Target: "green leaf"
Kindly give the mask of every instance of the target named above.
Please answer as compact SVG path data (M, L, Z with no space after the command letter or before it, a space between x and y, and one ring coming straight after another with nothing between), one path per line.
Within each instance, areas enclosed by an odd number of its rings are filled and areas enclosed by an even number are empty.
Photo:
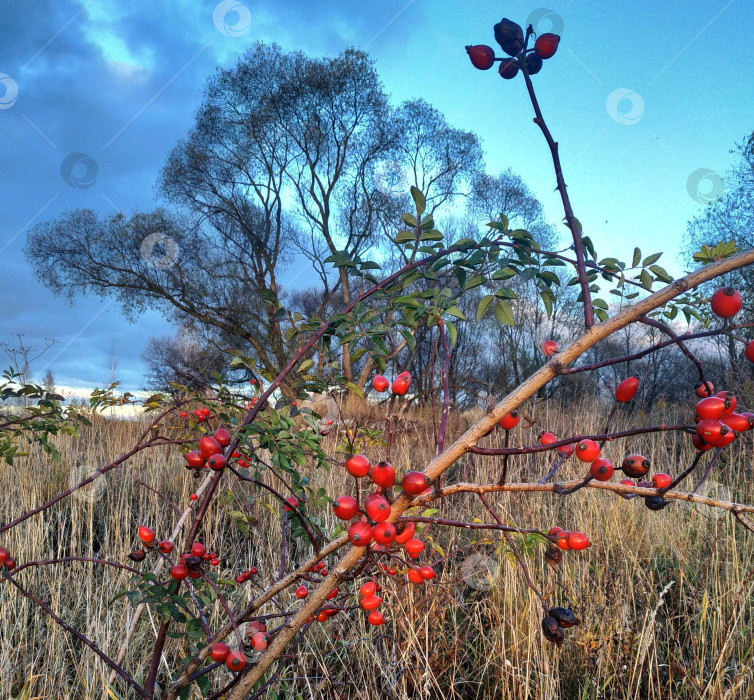
M656 262L661 257L663 253L661 252L649 256L645 258L642 262L643 267L649 266Z
M299 368L299 372L303 374L304 373L312 367L314 366L314 361L310 358L305 360L300 364Z
M454 323L450 321L446 321L445 325L448 331L450 338L452 348L456 345L458 332L456 327Z
M658 265L650 265L649 268L655 275L660 281L667 283L671 283L673 280L671 276L665 271L665 269Z
M641 252L640 250L637 246L634 250L633 255L632 267L636 267L639 263L641 259Z
M351 382L346 382L345 387L354 393L361 398L365 398L364 397L363 391L355 384Z
M439 230L433 229L423 233L419 237L419 241L439 241L443 239L443 235Z
M446 310L446 313L457 318L461 320L466 320L466 318L462 311L456 306L454 306Z
M399 232L394 240L397 243L403 243L409 241L415 241L416 237L415 232L403 230Z
M401 214L401 219L408 225L414 227L418 226L416 218L412 215L407 213Z
M417 213L420 217L426 209L426 202L424 194L416 187L412 185L410 189L411 195L413 199L417 209Z
M514 325L514 318L511 304L505 300L499 300L495 307L495 315L498 321L507 325Z
M552 316L553 307L553 303L555 299L554 293L549 288L541 290L540 295L544 304L545 308L548 318Z
M466 291L474 288L483 284L488 280L482 275L475 275L470 279L463 285L463 289Z
M643 269L641 273L640 278L642 284L646 289L651 290L652 284L652 277L646 269Z
M485 295L479 302L477 309L476 317L478 321L482 319L486 313L495 297L494 295Z

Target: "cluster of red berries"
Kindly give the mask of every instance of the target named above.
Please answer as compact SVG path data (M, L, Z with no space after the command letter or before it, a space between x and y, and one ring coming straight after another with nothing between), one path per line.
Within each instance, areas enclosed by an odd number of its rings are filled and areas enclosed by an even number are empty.
M244 583L259 573L257 566L253 566L248 569L242 572L235 577L235 581L239 584Z
M208 552L202 543L196 542L191 545L190 551L181 554L179 563L171 568L170 573L171 577L176 580L182 580L188 577L196 579L201 578L201 571L200 566L202 562L207 562L211 567L219 566L220 560L216 552ZM144 549L134 549L128 556L134 561L142 561L146 556L145 548L148 551L156 550L165 555L169 555L174 549L174 544L167 539L156 544L156 536L153 530L145 526L139 526L138 531L138 537L144 545Z
M695 410L696 433L692 437L692 441L697 451L705 451L715 447L724 447L731 443L742 433L751 430L754 425L754 413L748 411L740 413L736 412L738 404L736 397L732 391L721 391L716 394L706 396L697 403ZM698 396L709 393L708 386L702 385L695 390ZM709 388L713 389L712 385L708 382Z
M4 547L0 547L0 568L5 567L10 571L14 569L16 565L16 561L12 558L8 549Z
M411 377L409 371L404 371L395 378L391 384L389 380L382 375L375 375L372 381L372 386L378 393L383 393L390 389L394 395L402 396L407 393L411 382Z
M205 406L205 407L198 408L193 411L193 418L195 420L198 422L203 422L206 420L214 418L209 408ZM185 411L181 411L179 414L181 418L188 419L192 417L191 415Z
M500 61L499 74L505 79L511 79L517 76L520 69L524 68L529 75L537 74L543 68L543 61L554 56L558 48L560 37L553 33L544 33L537 37L533 48L524 51L525 40L522 26L504 17L499 23L494 26L494 37L503 50L510 58L496 58L494 50L490 46L484 45L467 46L466 50L474 67L481 70L489 70L496 61Z
M221 471L227 464L227 460L223 453L223 448L228 446L231 441L231 437L228 431L224 428L220 428L214 432L213 436L205 435L200 438L199 443L199 449L191 451L185 454L186 468L194 470L196 476L202 468L209 468L215 471Z

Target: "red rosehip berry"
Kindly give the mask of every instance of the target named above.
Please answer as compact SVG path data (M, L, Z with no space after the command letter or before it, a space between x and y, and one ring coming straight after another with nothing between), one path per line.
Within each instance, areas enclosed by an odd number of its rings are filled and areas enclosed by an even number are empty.
M374 521L381 522L385 520L390 516L391 510L390 505L386 499L382 497L378 497L377 499L372 499L365 508L367 516Z
M375 375L372 381L372 385L375 391L382 393L388 390L390 384L386 377L382 375Z
M200 438L199 445L199 450L205 458L209 458L214 455L222 452L222 447L218 441L213 437L205 435Z
M408 471L403 477L401 483L402 488L408 495L417 495L423 492L430 484L430 479L425 473L417 471Z
M374 626L378 626L383 625L385 621L384 617L381 612L377 610L374 610L369 613L368 620L369 624Z
M486 45L474 45L465 47L473 66L480 70L488 70L494 65L495 55L494 50L490 47Z
M238 672L242 671L245 667L247 662L242 652L238 651L228 653L225 661L226 665L231 671Z
M545 340L539 346L544 355L551 357L555 355L558 351L559 347L557 342L553 340Z
M520 420L519 410L515 409L503 417L499 422L500 427L506 430L510 430L518 424Z
M391 523L379 522L373 529L373 536L376 542L382 545L386 546L392 543L395 538L396 532L395 526Z
M598 458L600 453L600 448L597 443L590 439L583 439L577 444L575 452L577 457L584 462L592 462Z
M590 474L596 481L608 481L612 476L614 472L614 466L610 461L604 458L600 458L591 463Z
M222 643L217 643L212 646L210 653L210 656L214 662L224 662L230 652L230 648L226 644Z
M349 526L348 537L350 541L354 546L363 547L367 546L370 542L372 538L372 529L366 522L358 521Z
M173 543L169 541L161 541L158 546L159 551L164 554L168 554L172 552L174 547Z
M402 531L396 534L395 542L400 544L404 544L410 539L414 536L416 528L414 521L404 522L404 527Z
M618 402L627 402L634 398L638 390L639 384L638 377L632 376L619 383L615 390L615 397Z
M339 497L332 504L335 515L342 520L350 520L358 513L358 502L352 496L344 495Z
M225 447L229 445L231 440L231 436L229 432L224 428L220 428L214 432L213 436L222 447Z
M650 465L650 461L642 455L636 454L630 454L625 457L622 463L621 468L628 477L637 478L644 476L649 471Z
M669 487L672 482L672 477L665 473L657 473L652 476L652 484L655 488L659 489L663 489Z
M372 467L370 476L373 482L377 485L385 489L390 488L395 484L395 470L393 466L387 462L383 461Z
M296 597L299 599L303 599L307 597L308 597L309 592L307 587L303 585L301 585L297 587L296 592Z
M556 436L551 432L543 432L540 436L539 441L540 439L540 444L545 445L551 444L557 441Z
M176 580L181 580L185 579L188 575L188 568L183 564L179 564L172 567L170 571L171 577Z
M345 462L346 470L353 476L359 478L366 476L369 472L371 466L369 460L363 455L357 454L352 456Z
M138 529L138 536L141 541L146 544L149 544L153 542L155 538L155 533L149 528L141 525Z
M537 38L534 45L535 53L541 58L546 60L554 56L558 48L560 36L552 33L544 33Z
M740 293L735 289L731 287L725 287L717 290L712 296L710 300L710 305L713 312L718 316L724 318L729 318L735 315L740 309L742 305L742 299Z

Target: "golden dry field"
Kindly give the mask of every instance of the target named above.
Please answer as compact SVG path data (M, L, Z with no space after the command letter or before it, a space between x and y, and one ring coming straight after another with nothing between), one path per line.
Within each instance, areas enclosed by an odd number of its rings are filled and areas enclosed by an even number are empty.
M502 518L521 527L561 527L585 531L594 545L586 551L566 553L557 573L545 564L541 539L519 540L534 579L552 603L570 606L583 623L569 630L560 649L545 641L540 631L541 609L497 533L430 526L424 536L435 550L424 557L439 573L431 586L406 585L404 576L385 577L383 611L388 623L372 629L358 608L312 626L266 698L456 698L567 699L754 698L754 537L728 513L677 501L658 513L647 509L640 498L628 501L604 490L584 489L572 495L504 493L487 497ZM78 555L128 563L127 553L137 545L136 528L145 523L165 538L178 517L146 484L183 509L194 486L178 449L160 448L139 453L125 465L4 535L1 543L15 553L18 563ZM136 698L119 679L110 686L108 668L90 651L6 583L0 585L0 698ZM88 563L73 562L25 569L16 575L18 582L115 658L134 610L126 598L115 596L127 586L128 573ZM68 487L69 480L128 451L144 424L98 419L76 439L60 439L62 462L56 466L37 452L0 471L0 522L6 522ZM248 513L254 525L246 538L227 513L241 508L242 490L228 473L205 521L202 536L208 547L219 552L228 578L255 564L262 587L275 579L279 568L280 506L262 494ZM580 404L526 404L522 410L536 422L513 431L514 444L534 444L544 428L559 435L600 433L607 409L590 401ZM690 437L677 433L616 440L603 453L618 463L627 452L641 452L652 460L654 470L676 475L693 460ZM746 434L723 453L710 478L712 493L722 499L753 504L751 434ZM431 416L403 415L396 427L392 461L398 470L423 467L434 452ZM123 664L138 681L145 677L159 615L148 606L129 644ZM500 458L474 456L453 466L445 481L495 482ZM437 518L491 521L475 495L459 494L441 501ZM689 420L693 403L683 408L669 407L656 417L624 409L613 429ZM509 481L538 480L548 471L550 455L511 459ZM312 486L334 497L352 486L341 467L307 473ZM183 641L169 640L157 684L162 689L184 654ZM308 543L295 539L288 548L289 567L309 554ZM380 410L349 407L343 413L380 425ZM338 425L323 444L335 459L344 427ZM329 508L314 514L325 531L332 532L337 521ZM229 595L234 604L248 600L257 589L250 583ZM571 459L557 478L583 476L584 467ZM449 433L457 435L471 417L452 416ZM216 689L228 682L231 673L223 668L212 678ZM375 460L382 458L382 446L373 444L366 453ZM213 628L223 616L218 603L209 616ZM686 485L693 489L707 460ZM493 434L482 444L498 444L502 436ZM140 566L145 571L155 563L150 558Z

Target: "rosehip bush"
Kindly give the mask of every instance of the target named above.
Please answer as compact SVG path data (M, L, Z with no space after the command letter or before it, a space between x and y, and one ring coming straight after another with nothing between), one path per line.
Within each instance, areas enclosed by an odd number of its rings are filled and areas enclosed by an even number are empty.
M657 261L660 256L635 254L631 266L614 258L600 258L572 210L555 142L541 112L531 80L557 52L560 38L550 32L534 38L534 31L505 18L492 31L505 56L482 44L466 47L473 66L488 71L496 61L510 91L522 79L553 161L556 183L572 242L571 253L542 250L527 230L510 228L506 215L488 223L488 235L445 244L420 189L410 188L415 210L400 217L406 227L393 240L406 262L400 270L378 279L378 262L335 256L327 261L360 280L362 292L329 319L291 319L291 337L299 335L299 349L279 376L265 376L252 357L235 356L230 365L256 377L245 394L219 380L214 397L190 397L178 403L158 394L143 402L152 422L133 450L99 472L120 468L135 453L164 446L178 451L199 486L185 493L186 531L162 532L146 521L133 529L133 550L93 561L125 570L131 576L129 589L119 592L132 603L150 606L157 622L147 675L138 679L28 589L25 577L46 562L23 563L22 554L0 545L1 586L13 586L95 654L139 697L175 700L197 689L202 695L237 700L261 695L277 680L283 656L291 654L308 630L339 616L373 631L394 628L389 590L381 585L390 578L429 591L440 584L453 563L446 557L438 567L428 527L488 528L497 534L541 610L542 640L561 646L578 637L578 619L569 608L556 604L553 581L538 582L521 553L524 544L542 557L551 576L566 556L588 558L601 535L539 522L525 529L506 520L487 499L489 493L548 491L562 498L593 487L605 498L643 498L647 509L659 512L680 498L727 510L751 531L750 505L710 499L685 490L684 481L705 462L704 481L722 451L754 426L754 416L737 396L724 388L716 394L688 344L695 339L738 330L734 320L744 301L737 290L725 286L706 299L698 286L754 262L754 250L714 261L674 282ZM541 431L538 444L527 445L521 426L532 423L521 405L556 377L627 364L638 355L615 356L596 364L577 363L586 351L632 323L650 324L662 332L666 339L640 351L640 357L674 345L699 371L699 384L688 388L694 400L683 423L610 430L614 416L634 400L643 380L631 375L606 392L612 397L601 434L557 436L549 430ZM457 302L464 291L483 286L476 315L478 321L492 310L500 323L511 323L512 275L534 281L548 315L561 283L551 268L565 266L571 267L579 289L582 333L567 348L550 339L540 345L544 364L460 434L449 436L450 394L447 378L460 323L469 323ZM427 464L393 465L391 451L395 408L411 400L412 376L382 339L395 330L413 350L413 334L420 325L430 327L436 338L442 409L436 429L436 456ZM275 500L281 531L280 570L259 583L264 572L246 562L228 561L206 518L210 506L222 508L223 486L234 481L253 498L263 493ZM338 348L348 343L353 363L368 355L379 372L370 378L375 397L385 408L385 431L348 425L338 460L323 451L321 417L299 403L334 386L363 396L361 390L340 374ZM694 445L696 458L678 474L657 471L635 444L635 436L670 432ZM51 434L79 417L62 412L55 397L42 396L30 419L0 422L0 437L12 440L43 422ZM497 483L449 482L449 468L467 454L501 458L504 467ZM442 517L443 499L457 493L478 501L480 518L469 524ZM549 471L520 483L509 480L518 459L534 454L550 458ZM340 469L350 487L346 494L311 488L308 471ZM0 526L0 544L4 533L88 484L89 480ZM156 689L165 648L179 643L184 659ZM679 315L707 321L712 329L678 335L669 323ZM567 459L582 477L568 482L553 480ZM616 312L600 295L606 281L622 306ZM222 611L224 624L210 627L204 611L214 606ZM326 367L327 383L308 372L316 359ZM249 528L244 512L227 513L238 528ZM332 511L337 524L328 530L321 514ZM9 462L17 452L5 442L2 453ZM271 600L277 612L265 615L260 611ZM290 384L294 367L301 383ZM375 461L363 453L380 451ZM300 558L286 556L295 546Z

